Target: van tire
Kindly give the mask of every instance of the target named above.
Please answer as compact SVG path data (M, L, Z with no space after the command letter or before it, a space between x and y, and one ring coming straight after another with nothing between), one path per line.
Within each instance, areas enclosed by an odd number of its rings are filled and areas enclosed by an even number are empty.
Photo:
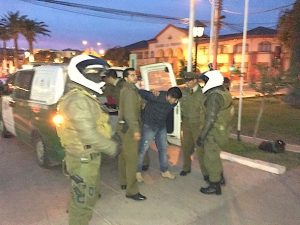
M2 120L0 120L0 124L1 136L4 138L9 138L13 136L6 130L6 129L4 124Z
M40 164L38 165L45 168L49 168L50 166L50 162L48 153L47 148L43 140L40 136L36 136L34 139L34 147L38 164Z

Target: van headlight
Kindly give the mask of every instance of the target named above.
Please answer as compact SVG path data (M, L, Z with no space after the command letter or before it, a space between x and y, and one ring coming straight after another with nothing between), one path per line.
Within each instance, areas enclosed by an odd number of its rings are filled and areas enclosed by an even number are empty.
M52 120L56 127L60 127L63 122L63 120L64 120L62 115L58 114L56 114L52 119Z

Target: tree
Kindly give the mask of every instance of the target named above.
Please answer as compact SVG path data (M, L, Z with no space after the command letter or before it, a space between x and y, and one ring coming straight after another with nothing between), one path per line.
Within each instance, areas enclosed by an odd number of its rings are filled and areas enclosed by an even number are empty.
M23 24L23 28L22 33L28 42L29 46L29 50L33 55L33 42L35 42L38 35L51 36L49 35L50 31L46 28L49 27L43 22L41 22L29 19L25 19Z
M284 45L286 47L290 50L291 54L290 63L290 67L289 69L290 75L294 76L294 77L298 75L300 71L300 0L296 0L292 9L288 10L285 10L279 19L278 26L277 25L278 37L279 39Z
M7 49L6 43L10 38L10 36L8 30L8 29L2 21L0 21L0 38L3 42L3 60L6 60L7 56L6 47Z
M256 138L260 122L264 111L265 105L265 97L268 96L272 96L273 94L286 86L286 83L284 79L285 78L283 69L282 68L279 61L275 60L272 63L271 67L270 67L263 65L257 65L257 68L260 74L260 82L256 82L255 80L252 80L250 86L257 92L261 94L262 94L260 109L257 117L254 129L253 136L255 138Z
M108 49L105 54L104 59L109 60L111 61L113 65L118 66L127 66L128 64L129 57L130 51L123 47L113 47L115 48Z
M289 88L288 94L284 97L284 101L288 104L295 107L300 107L300 0L296 0L292 9L284 11L279 20L277 30L278 28L278 37L281 42L288 48L291 53L289 73L290 83L291 84Z
M23 30L23 24L25 19L26 21L27 17L27 16L22 15L21 16L19 11L15 12L9 12L1 19L1 23L4 24L5 27L7 27L9 35L10 35L14 42L14 64L17 69L19 67L18 58L18 40L19 34L21 34Z

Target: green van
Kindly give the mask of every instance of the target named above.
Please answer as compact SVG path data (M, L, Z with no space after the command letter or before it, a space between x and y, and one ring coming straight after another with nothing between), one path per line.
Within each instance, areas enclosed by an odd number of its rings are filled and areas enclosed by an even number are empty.
M49 167L58 164L63 159L64 155L63 150L56 132L55 123L57 119L56 108L59 98L63 95L67 78L67 67L63 65L46 65L28 69L20 70L11 76L10 82L7 85L9 86L8 91L1 96L0 119L0 130L2 133L2 137L6 137L15 136L22 141L35 147L38 165L45 167Z

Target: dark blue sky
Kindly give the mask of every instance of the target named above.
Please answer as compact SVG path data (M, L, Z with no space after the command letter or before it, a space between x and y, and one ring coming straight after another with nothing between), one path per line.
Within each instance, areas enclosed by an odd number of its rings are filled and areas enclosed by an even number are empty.
M14 12L18 10L22 15L26 15L31 19L35 19L46 23L51 31L51 37L39 37L34 46L36 48L44 48L61 49L68 48L83 49L82 40L87 40L89 46L98 49L96 42L102 42L101 48L107 49L116 46L124 46L142 40L147 40L152 38L170 22L161 20L153 22L147 19L136 19L128 17L116 16L109 14L97 13L98 16L110 17L116 17L113 19L84 15L33 4L29 3L34 1L25 2L21 0L0 0L0 14L1 16L10 11ZM140 12L182 18L188 18L190 0L72 0L60 0L62 1L130 11ZM259 26L263 26L275 28L280 14L280 10L276 10L265 12L266 10L295 3L295 0L249 0L249 27L252 28ZM226 16L225 23L235 24L230 27L238 27L242 32L244 5L244 0L223 0L223 10L222 14ZM209 0L196 0L196 18L202 20L210 21L210 5ZM233 33L238 31L225 26L221 33ZM28 44L24 40L20 39L20 47L27 48ZM186 27L185 25L175 24L179 26ZM209 26L205 33L209 33ZM64 8L70 10L75 10L71 8ZM84 12L91 13L91 11L85 11ZM8 46L12 46L11 42Z

